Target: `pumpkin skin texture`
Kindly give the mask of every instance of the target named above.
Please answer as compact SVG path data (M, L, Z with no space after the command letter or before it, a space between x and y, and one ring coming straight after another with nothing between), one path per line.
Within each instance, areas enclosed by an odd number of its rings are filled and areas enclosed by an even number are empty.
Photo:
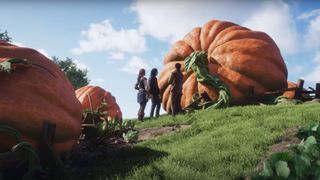
M50 60L35 50L23 47L19 47L0 40L0 63L12 58L25 59L35 65L25 66L17 65L15 69L10 73L0 72L0 80L1 84L0 89L0 124L10 126L18 130L22 135L22 139L31 143L37 149L39 139L42 134L43 128L43 122L46 120L56 124L56 129L53 147L56 152L59 153L69 150L76 142L81 132L82 112L81 105L75 95L73 87L63 72ZM16 144L15 140L10 136L0 132L0 151L6 151L10 150L12 146Z
M170 99L170 86L168 82L171 72L175 70L174 65L179 62L182 66L181 69L184 76L183 83L183 94L181 100L182 109L186 107L192 102L192 96L196 93L201 93L206 92L212 100L217 100L219 95L216 89L197 82L196 77L192 71L184 72L184 59L190 55L193 51L206 51L208 54L208 65L209 73L220 78L229 88L231 92L231 100L232 104L244 104L248 103L247 92L250 86L254 86L254 94L261 94L265 92L282 89L287 87L287 69L279 49L273 40L264 32L253 31L249 29L230 22L213 20L206 23L204 26L195 28L182 39L174 43L171 49L164 58L164 69L160 72L159 81L159 87L163 96L162 101L163 107L167 112L171 112L170 107L171 103Z
M108 105L104 108L99 109L101 112L106 111L108 112L108 116L112 117L114 119L122 120L122 113L119 106L118 105L115 98L110 92L106 91L100 87L96 86L85 86L76 90L76 96L81 103L82 105L83 110L87 109L91 109L90 103L88 95L90 95L91 102L92 106L92 109L95 110L100 107L100 106L104 101L105 100L107 104Z
M295 95L295 91L287 91L283 93L283 96L285 96L290 99L294 99ZM287 85L288 83L287 87L290 88L296 88L297 86L297 84L292 82L289 82L288 80Z

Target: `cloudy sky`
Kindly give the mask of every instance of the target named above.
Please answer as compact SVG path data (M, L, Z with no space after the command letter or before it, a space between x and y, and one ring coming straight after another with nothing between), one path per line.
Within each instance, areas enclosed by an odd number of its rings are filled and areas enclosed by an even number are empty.
M298 0L292 1L270 0L266 1L240 0L231 1L205 0L194 1L182 0L171 1L167 0L105 1L100 0L84 1L71 1L67 2L61 1L50 2L33 0L27 3L22 1L0 1L0 30L7 30L15 43L36 49L48 57L57 56L61 58L72 57L80 67L89 69L89 77L91 84L100 86L111 92L116 98L123 112L125 118L131 118L136 116L138 107L134 85L139 68L143 67L147 69L147 77L151 68L155 67L161 70L164 55L170 48L173 42L180 39L194 27L201 26L206 22L213 19L230 21L250 28L254 30L263 31L269 34L278 45L285 60L289 73L288 80L296 82L298 78L304 78L307 86L314 86L314 82L320 82L320 1L306 1ZM147 107L146 114L150 113Z

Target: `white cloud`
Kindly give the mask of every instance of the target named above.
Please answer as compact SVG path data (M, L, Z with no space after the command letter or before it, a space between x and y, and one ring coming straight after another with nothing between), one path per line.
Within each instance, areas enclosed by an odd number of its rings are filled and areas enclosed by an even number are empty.
M265 3L265 5L245 21L243 25L250 28L254 30L263 31L270 35L277 44L282 52L282 53L287 54L294 54L298 53L299 49L299 41L298 34L294 20L293 16L291 15L289 6L283 2L279 1L278 2L274 1L270 1Z
M128 62L121 70L121 71L128 72L133 74L137 74L140 69L142 68L146 69L146 70L150 68L149 64L144 61L144 60L139 57L135 56L133 56Z
M314 10L313 10L309 12L304 13L298 16L297 19L300 20L306 20L312 17L320 15L320 9L316 9Z
M319 37L320 31L320 13L319 15L309 21L309 24L307 28L307 32L305 36L305 46L309 49L319 49L320 47L320 35Z
M304 77L307 81L309 81L313 83L320 83L320 51L317 51L314 56L313 61L313 62L317 64L315 64L315 68L309 73Z
M320 64L320 51L316 52L313 60L315 60L313 61Z
M173 42L181 38L195 27L200 26L212 19L225 20L248 26L254 30L258 30L266 32L272 37L279 46L282 52L290 54L296 53L298 49L296 45L298 41L296 28L294 23L294 19L291 14L290 9L287 4L280 0L272 1L189 1L170 1L170 3L159 1L151 1L137 0L131 5L130 10L137 13L138 17L137 21L140 25L140 31L163 41Z
M77 60L73 60L73 61L77 66L78 68L82 70L87 70L85 69L89 70L90 68L84 63Z
M182 1L170 1L170 4L166 1L152 1L136 0L130 7L131 12L136 12L138 16L137 20L140 25L140 29L143 33L148 34L160 40L172 42L182 38L182 37L194 27L203 25L206 22L212 19L233 20L240 22L241 18L243 14L248 15L250 11L244 9L258 3L253 2L253 3L230 1ZM238 12L238 15L233 15Z
M118 52L110 52L109 54L109 58L117 60L121 60L124 59L124 53Z
M113 51L119 52L134 53L140 53L146 51L146 42L145 38L138 30L134 29L123 29L117 30L113 28L109 20L108 19L104 21L99 23L91 24L89 29L81 32L82 39L79 42L79 47L71 49L72 53L79 54L90 52Z

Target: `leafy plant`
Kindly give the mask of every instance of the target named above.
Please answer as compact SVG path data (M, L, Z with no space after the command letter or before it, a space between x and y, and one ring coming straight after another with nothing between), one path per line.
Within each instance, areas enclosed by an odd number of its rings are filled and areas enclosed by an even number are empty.
M300 144L290 145L294 153L290 154L287 152L281 152L272 154L270 160L264 163L264 167L262 172L252 178L256 180L263 179L320 179L320 144L316 140L315 136L310 136L305 140L303 139Z
M123 130L133 130L135 125L135 122L131 120L126 120L122 122L122 126Z
M123 133L123 137L126 142L136 142L138 139L138 131L134 130L130 130L126 133Z
M304 139L310 136L314 136L318 143L319 141L320 143L320 126L319 122L310 122L312 123L308 123L310 124L306 126L299 129L298 133L298 137L301 139Z

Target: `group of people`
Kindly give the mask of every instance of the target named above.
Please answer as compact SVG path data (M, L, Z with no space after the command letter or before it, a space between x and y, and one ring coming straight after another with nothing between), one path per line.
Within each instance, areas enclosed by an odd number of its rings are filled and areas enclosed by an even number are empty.
M143 120L145 113L144 113L146 105L150 98L152 103L151 107L150 116L153 119L155 111L155 117L159 117L160 110L161 104L161 98L162 100L160 89L159 89L157 77L158 71L155 67L151 71L149 79L145 78L146 73L145 69L140 69L135 86L135 89L138 90L137 100L140 106L138 113L138 120ZM181 64L176 62L175 67L175 71L172 72L168 82L171 86L171 106L172 116L182 112L181 103L182 90L183 80L183 76L181 70Z

